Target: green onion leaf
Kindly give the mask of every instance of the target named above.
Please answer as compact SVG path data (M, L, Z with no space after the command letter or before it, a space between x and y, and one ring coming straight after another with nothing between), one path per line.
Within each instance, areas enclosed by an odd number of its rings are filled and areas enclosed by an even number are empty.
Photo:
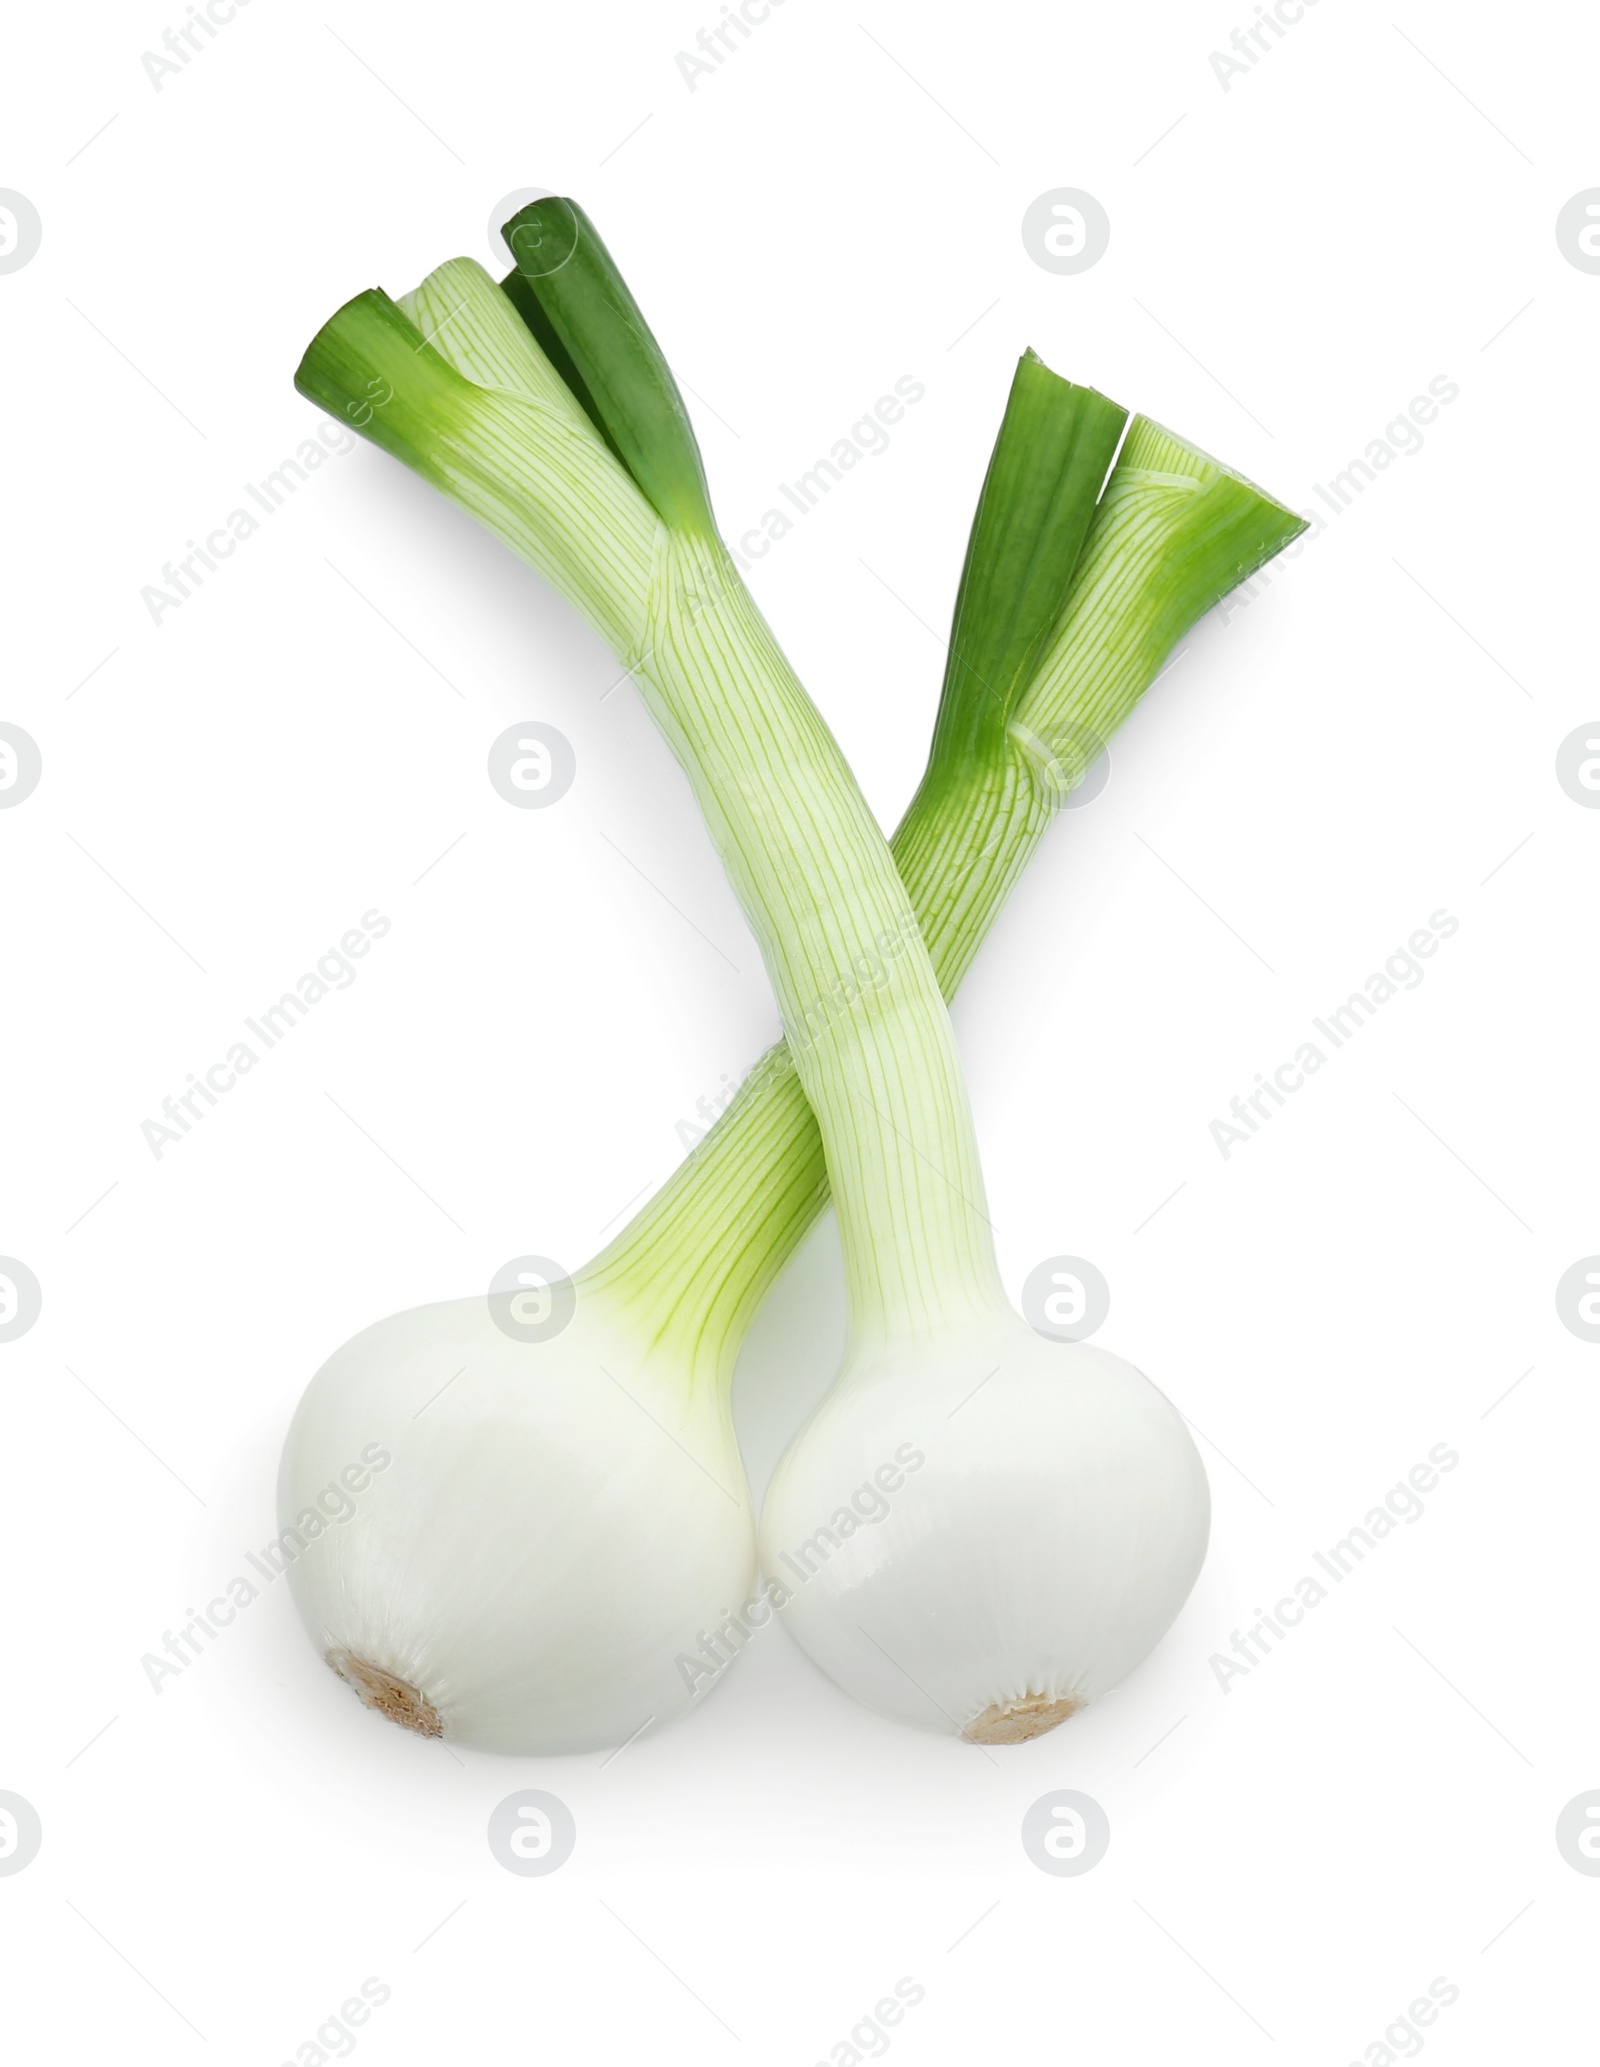
M701 456L684 402L662 352L612 258L585 213L572 201L552 196L523 208L502 232L517 262L517 287L506 291L559 372L664 523L705 540L717 536Z
M936 769L1004 736L1015 702L1059 619L1096 502L1127 418L1127 411L1094 390L1062 380L1029 349L1017 369L972 526L957 599L933 751Z

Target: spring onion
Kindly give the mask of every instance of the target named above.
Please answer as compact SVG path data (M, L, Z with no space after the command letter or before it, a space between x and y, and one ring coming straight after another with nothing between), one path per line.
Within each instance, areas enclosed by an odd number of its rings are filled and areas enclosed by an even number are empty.
M508 1335L483 1297L393 1315L345 1345L314 1378L289 1433L280 1482L280 1520L293 1533L334 1463L379 1438L395 1458L348 1525L304 1540L291 1583L315 1643L371 1705L413 1728L504 1751L558 1751L619 1742L693 1704L707 1632L759 1621L749 1508L727 1406L734 1354L762 1296L834 1189L848 1264L852 1345L838 1386L783 1463L763 1526L776 1599L801 1642L842 1685L888 1712L988 1741L1036 1733L1111 1683L1155 1642L1186 1594L1205 1544L1205 1479L1180 1418L1144 1378L1101 1350L1043 1342L1012 1313L999 1288L968 1111L943 1004L1088 754L1130 710L1187 624L1301 528L1267 496L1141 418L1094 508L1123 412L1024 359L974 528L930 766L890 855L829 735L788 669L717 538L697 449L667 366L591 226L569 203L527 209L507 230L520 269L503 291L466 260L444 266L398 305L374 290L344 307L312 342L297 378L303 392L433 481L548 575L615 645L683 763L767 958L790 1042L771 1052L688 1163L599 1259L549 1296L567 1325L534 1342ZM909 1443L925 1458L879 1525L857 1532L792 1599L780 1579L782 1551L814 1537L860 1484Z

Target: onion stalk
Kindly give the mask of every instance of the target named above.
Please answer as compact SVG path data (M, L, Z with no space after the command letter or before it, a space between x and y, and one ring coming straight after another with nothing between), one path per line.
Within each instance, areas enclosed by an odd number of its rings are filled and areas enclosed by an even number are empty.
M839 1683L888 1712L988 1741L1035 1733L1110 1684L1155 1642L1188 1591L1205 1539L1205 1478L1179 1416L1144 1378L1102 1350L1043 1342L1012 1312L999 1287L969 1115L941 992L952 991L1071 783L1154 677L1177 635L1302 527L1272 499L1141 418L1094 505L1124 413L1024 358L973 529L931 761L890 854L833 741L780 654L718 539L687 415L655 343L586 217L558 201L526 210L507 230L520 269L503 291L467 260L447 264L398 305L374 291L345 306L316 337L296 378L302 391L432 480L553 580L623 656L688 775L765 955L789 1038L765 1057L706 1140L618 1239L551 1297L545 1339L517 1339L482 1297L397 1314L347 1343L312 1380L285 1445L279 1515L289 1531L335 1459L380 1438L396 1460L347 1526L305 1543L291 1582L315 1642L373 1706L422 1731L502 1751L560 1751L617 1743L689 1707L705 1689L685 1663L732 1613L758 1620L750 1509L728 1411L733 1358L762 1296L834 1190L847 1259L852 1341L841 1381L780 1467L763 1530L771 1561L824 1526L853 1488L909 1443L925 1457L879 1526L859 1532L788 1605L789 1626Z

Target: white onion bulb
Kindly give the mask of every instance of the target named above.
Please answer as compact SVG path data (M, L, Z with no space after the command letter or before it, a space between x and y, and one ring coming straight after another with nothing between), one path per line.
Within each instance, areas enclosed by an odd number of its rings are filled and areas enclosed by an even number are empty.
M899 1720L985 1742L1014 1742L1052 1727L1115 1685L1152 1649L1181 1609L1203 1561L1210 1517L1206 1474L1183 1419L1134 1366L1095 1346L1045 1340L1008 1312L935 1339L901 1339L846 1368L782 1460L762 1511L761 1553L770 1583L790 1595L781 1620L818 1665L856 1699Z
M604 1299L586 1291L565 1331L548 1341L515 1341L494 1322L487 1297L460 1299L397 1314L359 1333L320 1368L299 1405L285 1448L279 1482L280 1527L290 1530L327 1485L374 1443L392 1460L354 1499L355 1514L311 1539L289 1567L294 1596L316 1646L374 1707L424 1733L503 1753L558 1753L615 1745L684 1711L715 1676L679 1663L753 1591L753 1521L730 1418L718 1388L686 1385L680 1368L661 1369L606 1315Z

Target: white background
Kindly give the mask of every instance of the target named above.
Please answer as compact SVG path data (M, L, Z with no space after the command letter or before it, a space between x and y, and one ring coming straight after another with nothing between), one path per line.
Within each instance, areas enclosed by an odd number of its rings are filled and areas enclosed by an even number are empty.
M6 1627L0 1782L39 1810L43 1849L0 1889L8 2033L17 2059L316 2061L316 2029L372 1975L393 1993L356 2036L365 2058L850 2061L849 2031L906 1975L926 1992L891 2037L908 2066L992 2057L1383 2062L1382 2032L1440 1975L1460 1993L1424 2035L1442 2063L1576 2052L1600 1887L1558 1854L1556 1814L1600 1779L1592 1632L1597 1357L1556 1315L1556 1279L1600 1244L1594 1200L1594 856L1600 821L1557 786L1556 748L1600 708L1590 639L1598 278L1557 250L1557 210L1592 185L1596 29L1575 6L1521 22L1487 6L1319 4L1225 90L1209 61L1253 7L930 9L790 0L691 92L674 60L719 10L253 3L156 90L140 61L177 15L91 3L14 22L0 174L42 217L38 256L0 281L5 343L7 718L38 740L44 780L1 824L9 985L3 1249L39 1276L43 1317L0 1355ZM680 1154L676 1128L775 1032L764 973L675 767L603 648L529 571L369 447L333 461L157 626L140 592L318 427L289 376L320 321L366 284L399 292L451 254L484 258L491 207L526 185L576 194L599 222L687 387L725 528L742 532L902 374L927 398L754 572L751 583L889 825L915 786L971 507L1016 354L1027 344L1329 520L1245 611L1207 620L1113 746L1109 788L1058 826L974 969L957 1011L1008 1284L1059 1251L1093 1258L1113 1288L1103 1340L1146 1369L1203 1431L1216 1508L1210 1561L1171 1637L1118 1692L1053 1735L991 1756L859 1712L773 1630L699 1714L617 1756L505 1761L410 1738L362 1710L311 1653L280 1587L157 1696L139 1660L270 1537L277 1447L307 1375L344 1338L385 1311L475 1289L526 1250L576 1263ZM778 1288L740 1367L740 1424L758 1487L837 1356L843 1311L830 1224ZM159 1161L140 1126L370 907L393 921L358 973ZM1224 1160L1209 1127L1441 906L1460 931L1261 1133ZM1209 1660L1440 1443L1460 1464L1270 1658L1223 1689ZM558 809L513 811L484 778L488 742L526 717L568 734L579 776ZM552 1878L512 1878L484 1842L494 1804L537 1784L571 1805L578 1849ZM1018 1839L1028 1805L1065 1786L1104 1804L1111 1850L1081 1879L1042 1874ZM1102 200L1112 243L1090 272L1052 276L1022 248L1023 210L1061 185ZM1440 374L1460 397L1336 520L1313 495Z

